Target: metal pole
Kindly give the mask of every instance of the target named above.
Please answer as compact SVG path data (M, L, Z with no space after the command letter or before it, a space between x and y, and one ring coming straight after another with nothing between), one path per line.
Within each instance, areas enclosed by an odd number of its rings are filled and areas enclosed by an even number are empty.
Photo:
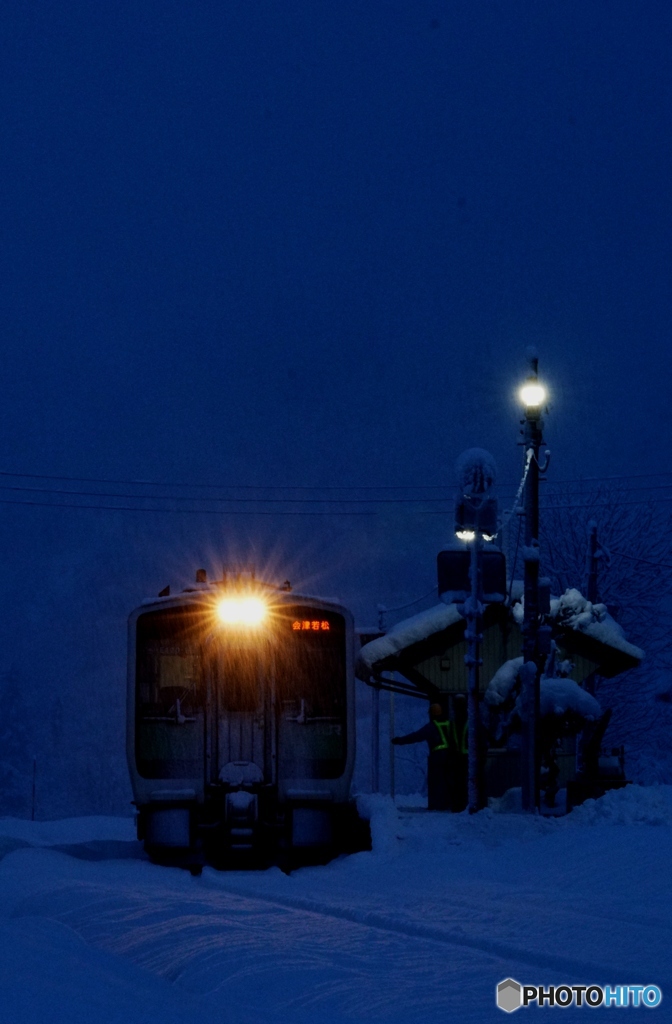
M395 695L394 691L390 691L389 696L389 737L390 741L389 746L390 788L390 794L393 800L395 799L395 748L392 742L395 730Z
M526 453L531 450L532 454L526 481L525 496L524 596L523 640L522 703L523 719L521 759L522 777L522 809L532 812L539 806L539 768L537 724L539 719L540 693L540 681L538 639L539 615L539 451L542 440L542 422L539 407L527 408L524 424L524 444ZM536 378L538 361L535 357L530 360L533 377Z
M470 813L474 813L481 808L479 742L479 684L481 659L480 650L482 620L481 585L481 561L480 557L481 543L480 531L476 529L474 539L471 543L470 574L471 594L466 606L468 653L465 659L468 669L468 803Z
M371 750L371 788L373 793L379 793L379 731L380 709L380 689L375 685L372 689L372 714L371 737L372 741Z

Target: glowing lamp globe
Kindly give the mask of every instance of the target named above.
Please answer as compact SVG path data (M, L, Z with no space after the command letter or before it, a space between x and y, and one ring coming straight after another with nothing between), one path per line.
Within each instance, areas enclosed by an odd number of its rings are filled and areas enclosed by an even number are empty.
M521 401L524 406L528 408L535 408L540 406L545 402L547 395L546 389L543 385L536 381L529 381L520 388L519 395Z

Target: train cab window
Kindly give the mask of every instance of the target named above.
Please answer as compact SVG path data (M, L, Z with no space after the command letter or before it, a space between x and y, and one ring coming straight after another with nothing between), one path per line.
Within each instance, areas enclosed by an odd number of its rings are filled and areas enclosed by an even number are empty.
M187 653L159 653L157 682L159 695L163 695L167 691L182 689L193 694L196 688L198 659L196 655Z
M140 774L148 778L194 778L203 772L203 724L204 688L201 648L204 633L202 612L198 609L173 609L141 615L137 621L136 644L136 760Z
M295 778L337 778L344 772L346 753L346 667L345 622L341 615L298 606L278 618L283 641L278 646L276 669L277 698L280 710L279 733L279 752L282 774Z

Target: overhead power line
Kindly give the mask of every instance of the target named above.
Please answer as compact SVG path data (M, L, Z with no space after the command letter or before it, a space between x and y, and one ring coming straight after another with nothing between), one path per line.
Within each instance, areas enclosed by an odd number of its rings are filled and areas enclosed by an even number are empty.
M301 510L269 510L251 509L247 510L235 509L177 509L166 507L157 507L151 508L134 506L85 504L58 502L35 502L0 498L0 504L39 507L107 511L118 511L148 513L161 513L183 515L242 515L287 516L372 516L379 514L374 511L351 511L339 510L335 511Z
M403 485L268 485L222 484L191 482L184 483L176 482L123 479L64 476L27 473L14 473L0 470L0 477L19 479L45 480L64 482L126 486L169 487L216 490L285 491L388 491L411 490L450 490L450 486L413 484Z
M225 496L211 495L206 498L193 495L167 494L147 494L90 490L81 490L72 488L40 487L23 486L0 483L0 491L31 494L60 495L66 497L91 497L129 499L141 501L214 502L236 504L312 505L317 504L340 505L367 504L406 504L437 504L451 501L452 496L449 492L440 497L371 497L367 498L355 497L297 497ZM548 508L597 507L628 503L615 499L606 501L575 504L549 502L542 507ZM546 499L568 497L567 493L557 493L547 490ZM501 501L508 501L511 495L506 492L498 492ZM647 504L649 499L643 499L635 504ZM514 510L517 503L514 499ZM665 501L670 499L655 499Z
M354 491L363 492L402 491L439 491L451 495L455 485L450 480L443 484L354 485L263 485L162 481L122 478L94 478L85 476L57 475L0 471L0 477L18 479L117 486L214 490L258 491L343 492ZM608 476L578 477L547 481L550 488L571 483L603 483L616 481L667 477L672 478L672 470L643 474L625 474ZM670 483L646 485L647 490L672 488L672 479ZM510 484L498 486L498 493L514 492L515 485ZM638 489L634 487L625 490Z
M0 490L17 494L16 498L0 497L0 504L113 512L162 513L177 515L308 515L333 516L380 515L384 507L402 505L420 515L451 515L454 488L431 485L356 486L285 486L194 484L166 484L150 481L13 473L0 470L0 479L51 481L58 483L160 488L168 487L189 490L208 489L208 495L169 493L160 494L137 491L91 490L77 487L33 486L18 483L0 482ZM574 488L563 492L554 491L550 483L540 508L544 510L584 509L594 511L615 506L638 506L671 502L672 497L644 497L633 500L623 500L624 496L643 491L672 489L672 483L618 490L618 497L598 496L601 500L588 500ZM442 491L441 496L380 496L408 490ZM514 488L499 487L497 492L502 504L511 500ZM266 497L262 492L284 492L285 496ZM172 507L164 503L189 503L189 508ZM18 495L40 495L39 500L21 499ZM217 491L239 491L232 496L211 493ZM371 496L345 496L354 490ZM616 479L594 477L581 480L605 481ZM192 507L216 503L219 507ZM578 501L566 501L575 496ZM83 502L79 498L95 500Z
M56 501L35 501L6 498L0 498L0 504L7 505L63 509L105 511L116 512L159 513L179 515L248 516L364 516L373 517L381 515L381 511L371 510L325 509L327 510L240 508L172 508L168 506L111 505ZM541 511L553 509L582 509L593 510L618 506L642 506L650 503L646 501L630 501L626 502L616 502L600 505L573 504L569 505L540 506ZM418 509L412 510L418 515L451 517L453 509ZM665 503L671 502L672 498L659 500ZM143 500L152 500L150 495ZM75 497L77 492L69 492Z
M655 504L662 504L672 502L672 497L662 497L654 499L650 498L645 498L638 500L614 500L610 501L570 503L564 504L540 504L540 511L547 511L582 508L584 509L597 510L603 508L607 509L612 507L639 506Z
M41 493L55 495L167 501L196 502L205 500L226 503L298 504L354 504L430 503L444 502L446 498L292 498L238 497L209 496L206 500L194 496L171 494L167 495L126 493L50 488L24 487L0 484L0 490L27 493Z

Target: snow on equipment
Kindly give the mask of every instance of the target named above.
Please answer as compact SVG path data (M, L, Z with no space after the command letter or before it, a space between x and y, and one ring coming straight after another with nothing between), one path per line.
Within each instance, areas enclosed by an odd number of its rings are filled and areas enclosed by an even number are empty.
M146 601L129 616L127 719L127 757L138 817L138 835L153 860L187 866L197 872L205 861L223 866L244 861L288 863L302 855L304 859L323 859L340 851L365 848L368 839L350 798L355 738L353 653L353 618L347 609L331 601L292 593L288 582L279 587L256 580L253 572L226 574L223 580L208 583L205 570L198 570L196 586L171 597L169 587L157 599Z

